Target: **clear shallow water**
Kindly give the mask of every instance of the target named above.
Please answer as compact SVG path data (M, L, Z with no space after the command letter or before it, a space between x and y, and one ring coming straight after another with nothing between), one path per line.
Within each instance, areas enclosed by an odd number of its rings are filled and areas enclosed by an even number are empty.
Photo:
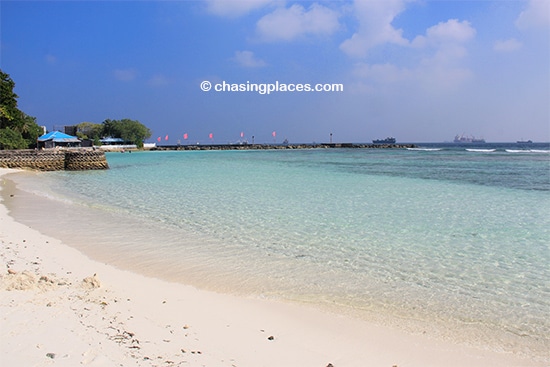
M517 351L538 358L549 359L550 340L550 159L549 146L482 145L483 151L467 151L473 147L438 144L422 146L420 150L382 150L344 149L284 151L219 151L112 153L107 155L111 170L96 172L55 172L39 174L39 179L25 174L17 177L18 187L53 200L61 210L50 210L46 219L28 203L13 210L15 216L69 237L78 234L80 244L99 258L147 273L227 292L285 299L314 304L418 332L427 332L498 349Z

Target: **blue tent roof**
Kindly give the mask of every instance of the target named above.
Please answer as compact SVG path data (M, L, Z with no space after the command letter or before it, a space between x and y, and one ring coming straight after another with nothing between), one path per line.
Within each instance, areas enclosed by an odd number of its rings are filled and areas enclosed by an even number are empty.
M80 142L80 140L76 137L57 131L53 131L39 137L38 141L42 142L52 140L55 142Z
M105 144L120 143L124 143L125 141L121 138L116 138L108 137L106 138L100 139L101 143Z

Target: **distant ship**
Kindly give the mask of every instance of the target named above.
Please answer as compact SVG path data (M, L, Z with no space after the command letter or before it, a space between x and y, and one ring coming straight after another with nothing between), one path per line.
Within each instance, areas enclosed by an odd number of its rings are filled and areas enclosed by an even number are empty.
M520 144L530 144L534 142L531 140L526 140L528 141L522 140L518 140L517 143Z
M485 139L481 138L476 138L473 136L456 135L453 141L455 143L486 143Z
M393 137L388 137L384 139L379 139L373 140L371 141L375 144L394 144L396 143L396 139Z

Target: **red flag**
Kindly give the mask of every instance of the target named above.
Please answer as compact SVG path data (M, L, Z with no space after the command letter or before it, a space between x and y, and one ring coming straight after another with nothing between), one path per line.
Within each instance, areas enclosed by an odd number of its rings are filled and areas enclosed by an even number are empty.
M188 139L188 134L186 133L184 133L183 136L184 139Z
M272 134L273 137L276 137L276 131L273 131Z
M210 139L213 139L213 133L210 133L209 136Z
M169 138L169 137L167 134L165 137L166 142L168 140Z
M161 138L160 135L157 139L158 142L161 142Z
M245 137L244 136L244 132L241 132L240 135L241 138Z

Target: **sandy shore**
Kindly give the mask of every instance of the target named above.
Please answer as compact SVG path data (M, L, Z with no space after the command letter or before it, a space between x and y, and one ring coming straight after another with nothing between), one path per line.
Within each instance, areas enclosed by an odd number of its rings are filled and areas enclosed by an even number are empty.
M0 168L0 185L3 199L0 208L0 366L44 366L48 365L71 366L236 366L240 367L283 366L341 367L350 366L471 366L543 366L547 363L527 360L514 355L482 350L432 339L426 335L410 335L403 332L301 306L258 299L249 299L203 291L187 285L172 283L121 270L92 260L71 247L13 220L4 204L12 195L1 176L11 171Z

